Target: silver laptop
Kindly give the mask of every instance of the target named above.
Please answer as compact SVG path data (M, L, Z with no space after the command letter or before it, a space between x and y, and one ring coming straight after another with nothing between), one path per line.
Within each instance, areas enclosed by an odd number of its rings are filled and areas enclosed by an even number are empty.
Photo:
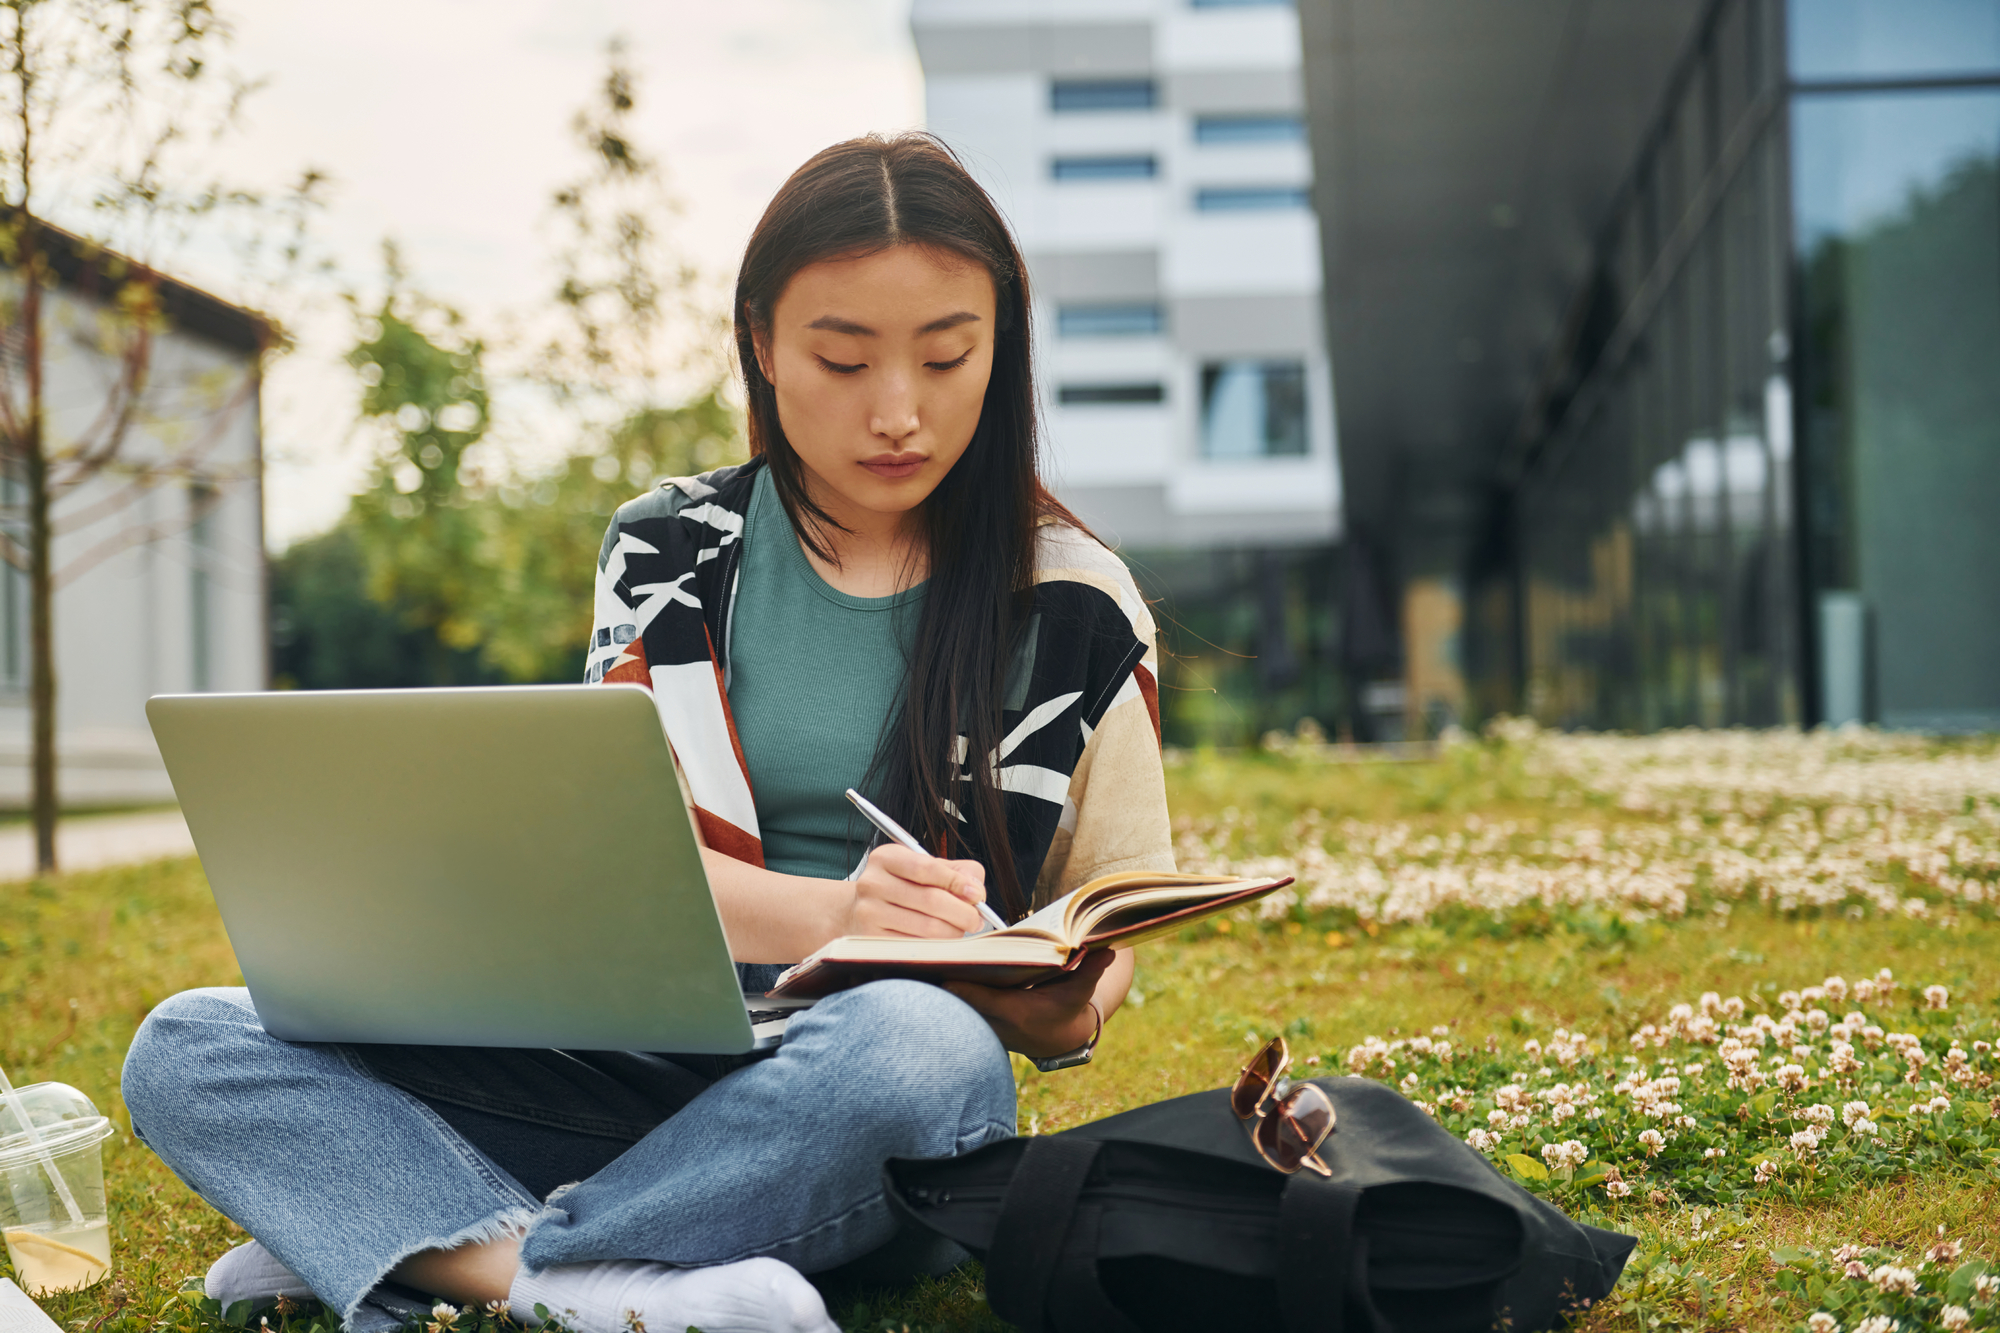
M777 1043L793 1007L742 993L654 704L640 686L597 685L154 696L146 710L250 992L266 1029L283 1040L738 1053Z

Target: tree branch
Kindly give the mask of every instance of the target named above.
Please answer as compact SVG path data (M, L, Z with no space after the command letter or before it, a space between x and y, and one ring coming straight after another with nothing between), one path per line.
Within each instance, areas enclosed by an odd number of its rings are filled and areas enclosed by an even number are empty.
M126 550L189 531L218 506L223 492L219 489L199 494L204 496L183 518L127 527L107 538L53 574L52 588L59 590L104 562Z

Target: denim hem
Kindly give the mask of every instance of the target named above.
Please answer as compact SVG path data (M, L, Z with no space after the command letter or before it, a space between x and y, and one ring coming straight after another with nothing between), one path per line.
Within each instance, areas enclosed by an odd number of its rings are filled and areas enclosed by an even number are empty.
M523 1202L500 1208L454 1233L412 1241L386 1258L340 1312L343 1326L354 1327L357 1316L393 1270L410 1256L434 1249L445 1250L507 1238L523 1238L532 1226L549 1213L561 1213L525 1196L515 1182L499 1174L488 1160L410 1091L377 1079L406 1101L440 1136L464 1165L470 1168L499 1198L515 1198ZM354 1071L372 1079L376 1078L357 1052L347 1047L329 1047Z
M368 1284L341 1312L343 1326L352 1327L361 1310L393 1270L413 1255L430 1250L448 1250L468 1245L524 1236L533 1224L549 1213L560 1211L539 1207L516 1207L501 1210L450 1235L419 1240L409 1244L383 1262Z

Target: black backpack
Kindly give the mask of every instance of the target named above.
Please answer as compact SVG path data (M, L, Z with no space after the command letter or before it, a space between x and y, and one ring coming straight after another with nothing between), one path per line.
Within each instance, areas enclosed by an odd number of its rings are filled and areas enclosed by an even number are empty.
M884 1168L889 1198L905 1216L984 1257L989 1305L1027 1333L1170 1333L1174 1330L1367 1330L1371 1333L1482 1333L1501 1324L1517 1333L1556 1327L1568 1313L1609 1293L1635 1243L1635 1238L1580 1224L1499 1174L1484 1158L1391 1088L1364 1078L1313 1079L1337 1108L1337 1130L1319 1152L1334 1175L1281 1174L1261 1160L1222 1089L1167 1100L1050 1136L1001 1141L955 1159L891 1159Z

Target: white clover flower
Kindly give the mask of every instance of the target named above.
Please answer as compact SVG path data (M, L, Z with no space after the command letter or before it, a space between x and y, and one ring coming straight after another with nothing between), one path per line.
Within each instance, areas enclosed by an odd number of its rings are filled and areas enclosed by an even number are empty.
M1949 993L1946 987L1939 985L1930 985L1923 990L1924 1006L1927 1010L1947 1010L1949 1002Z
M461 1312L458 1308L439 1300L433 1307L431 1313L434 1319L448 1323L456 1319Z
M1846 1263L1860 1258L1869 1252L1866 1247L1853 1244L1847 1244L1839 1247L1834 1251L1833 1258L1838 1262Z
M1852 1129L1857 1121L1865 1119L1870 1115L1871 1109L1868 1102L1855 1100L1845 1103L1841 1109L1840 1117L1844 1125Z
M1807 1322L1809 1333L1839 1333L1840 1326L1837 1320L1829 1313L1821 1311L1810 1316Z
M1883 1264L1871 1271L1868 1279L1877 1289L1887 1294L1914 1295L1918 1286L1915 1271L1893 1265Z
M1544 1161L1554 1169L1571 1170L1584 1164L1588 1159L1588 1149L1579 1140L1570 1140L1544 1146L1540 1152Z
M1941 1239L1938 1243L1932 1246L1927 1253L1927 1257L1931 1262L1942 1264L1958 1259L1962 1253L1962 1244L1958 1241ZM1939 1230L1943 1230L1942 1225Z
M1940 1324L1950 1333L1960 1333L1971 1324L1971 1313L1966 1307L1947 1303L1940 1312Z
M1710 1147L1704 1150L1703 1155L1704 1159L1710 1159L1719 1158L1727 1156L1727 1150L1721 1147Z
M1466 1136L1466 1141L1472 1148L1483 1153L1492 1151L1500 1142L1497 1136L1479 1128L1473 1128Z
M1830 1126L1835 1118L1835 1111L1831 1106L1824 1104L1815 1104L1806 1108L1802 1113L1804 1118L1811 1124L1825 1126Z
M1873 1139L1879 1137L1879 1126L1873 1121L1865 1117L1856 1121L1851 1128L1853 1133Z
M1625 1198L1631 1194L1632 1188L1628 1183L1617 1179L1608 1179L1604 1184L1604 1188L1608 1196L1615 1198Z
M1845 980L1838 976L1829 976L1822 984L1821 988L1826 998L1838 1003L1845 999L1848 991L1848 986Z
M1753 1173L1754 1182L1759 1185L1766 1184L1778 1174L1781 1169L1775 1161L1766 1159L1757 1163Z
M1509 1117L1507 1110L1496 1109L1488 1113L1487 1119L1488 1125L1495 1129L1501 1129L1507 1124Z
M1990 1300L2000 1293L2000 1275L1992 1274L1986 1274L1975 1279L1974 1288L1975 1298L1983 1300Z
M1898 1321L1882 1315L1876 1315L1863 1320L1855 1326L1854 1333L1895 1333L1899 1326Z
M1647 1156L1651 1157L1658 1156L1665 1144L1665 1140L1663 1136L1658 1130L1648 1129L1639 1134L1638 1139L1639 1144L1644 1148Z
M1778 1085L1788 1092L1797 1093L1809 1086L1810 1081L1801 1065L1793 1063L1780 1066L1775 1072L1773 1076Z

